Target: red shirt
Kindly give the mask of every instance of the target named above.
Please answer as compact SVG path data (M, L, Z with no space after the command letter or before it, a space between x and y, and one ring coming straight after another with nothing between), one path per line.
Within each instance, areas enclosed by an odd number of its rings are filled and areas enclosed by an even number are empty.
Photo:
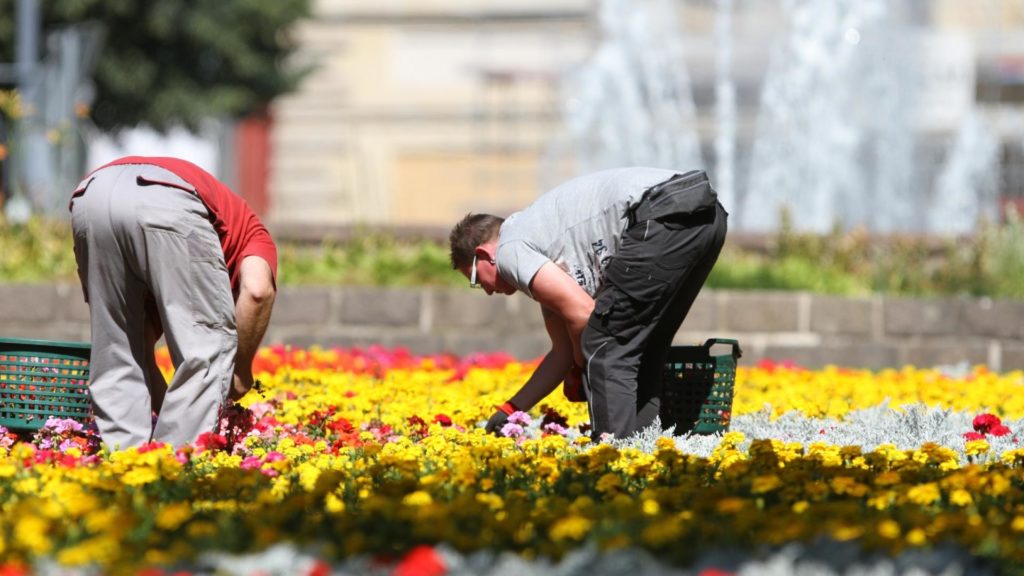
M230 277L233 291L238 292L238 266L246 256L259 256L268 263L275 278L277 271L277 249L267 229L243 199L209 173L192 163L178 158L130 156L109 163L96 170L112 166L134 164L143 164L157 166L172 172L193 186L200 199L208 209L211 222L218 235Z

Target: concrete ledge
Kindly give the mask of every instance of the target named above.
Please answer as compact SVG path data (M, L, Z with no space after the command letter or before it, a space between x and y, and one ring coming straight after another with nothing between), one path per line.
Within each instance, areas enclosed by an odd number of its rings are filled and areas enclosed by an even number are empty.
M1024 367L1024 301L958 298L924 299L874 297L850 298L789 292L704 290L674 340L679 345L693 345L713 336L739 339L744 351L743 363L752 364L762 359L790 360L811 368L832 365L878 369L912 364L925 366L961 363L984 364L1001 372ZM281 287L265 342L302 346L403 346L418 354L450 352L462 355L478 352L504 351L523 359L535 359L547 351L549 342L538 304L523 295L487 297L483 292L466 288L384 288L337 286ZM88 311L77 284L0 284L0 337L85 341L89 335Z

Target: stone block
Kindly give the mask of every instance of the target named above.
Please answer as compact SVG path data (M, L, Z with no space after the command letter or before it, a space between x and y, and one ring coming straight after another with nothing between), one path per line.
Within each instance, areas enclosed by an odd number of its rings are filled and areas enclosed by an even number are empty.
M432 289L428 296L432 319L431 328L443 330L455 328L459 329L498 328L508 323L507 313L503 295L488 296L484 291L465 288Z
M681 329L689 331L710 331L716 329L718 301L714 293L706 292L702 292L698 296L683 322Z
M1008 300L995 300L987 298L964 301L961 305L961 312L960 319L963 331L968 335L1002 338L1016 338L1024 334L1024 302Z
M723 329L733 332L796 332L799 328L799 295L794 293L750 292L731 292L722 294L718 297L723 298L722 307L725 319Z
M415 355L420 355L439 354L445 351L444 339L441 335L435 334L428 334L416 332L402 332L389 335L382 344L390 348L402 347L408 350Z
M342 290L339 322L343 325L370 326L419 326L422 301L422 292L416 289L355 287L347 287Z
M455 333L449 333L445 335L445 350L458 356L464 356L476 353L501 352L508 352L508 338L495 332L487 332L477 334Z
M811 306L810 327L811 331L826 334L844 334L869 337L873 334L872 318L873 303L870 299L862 298L848 298L814 295L811 300Z
M366 348L373 345L380 345L382 338L376 335L342 332L329 332L325 333L288 333L276 342L298 348L306 348L317 346L327 349L336 347L343 348Z
M10 322L0 318L0 337L7 338L77 342L90 342L90 327L86 324L59 322Z
M924 299L894 298L885 300L883 304L884 330L887 335L896 336L929 336L952 335L957 333L962 302L956 299Z
M853 368L880 369L900 366L899 350L891 345L871 343L865 344L849 343L851 344L828 344L817 346L799 346L767 345L764 352L765 357L778 362L791 361L801 366L813 369L831 365Z
M1024 346L1019 342L1004 342L1001 346L1001 361L1000 366L992 368L1004 372L1024 370Z
M331 288L323 286L311 286L307 287L280 287L275 300L271 321L271 326L282 326L303 325L314 326L323 325L329 322L331 317Z
M57 320L56 315L59 309L57 291L53 284L0 284L0 319L10 322L49 322Z
M901 364L907 364L925 368L929 367L959 364L965 362L972 365L988 363L988 345L983 342L963 342L947 341L945 342L920 342L903 345L901 349Z
M508 332L539 332L546 334L545 325L540 304L523 294L518 292L508 297L501 297L505 304L505 310Z
M90 316L89 305L85 302L83 293L79 283L63 283L55 285L56 295L57 301L59 302L57 316L64 321L89 324L90 320Z
M509 354L520 361L528 361L537 360L543 357L551 348L551 343L546 333L524 333L520 334L510 334L505 336L500 350Z

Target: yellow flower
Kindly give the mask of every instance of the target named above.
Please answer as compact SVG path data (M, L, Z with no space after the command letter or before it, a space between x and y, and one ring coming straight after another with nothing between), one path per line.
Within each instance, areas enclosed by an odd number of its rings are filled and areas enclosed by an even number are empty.
M1024 532L1024 516L1018 515L1013 518L1011 525L1011 529L1016 532Z
M48 553L52 547L52 543L48 535L49 525L47 521L41 517L30 514L24 514L19 517L15 524L14 539L17 544L22 547L37 555L42 555Z
M132 468L122 476L122 480L126 485L135 486L148 484L159 480L160 476L157 470L147 467Z
M983 439L976 440L970 440L965 443L965 453L969 456L976 456L989 453L990 447L989 443Z
M190 504L183 502L177 502L168 504L160 508L157 513L155 519L156 526L165 530L175 530L192 516L192 510Z
M0 478L6 478L14 476L17 472L18 468L13 461L7 460L0 463Z
M833 538L839 541L846 541L858 538L863 534L863 528L860 524L843 523L832 528L830 532Z
M618 473L609 472L602 475L597 482L595 488L598 492L604 493L616 490L622 487L622 480Z
M886 519L878 523L877 528L878 534L884 538L889 539L899 538L901 531L899 524L895 521L891 519Z
M415 491L402 498L402 503L407 506L422 506L430 504L433 502L432 496L428 493L424 491Z
M779 488L782 484L781 479L775 474L769 474L760 476L754 478L751 485L751 492L755 494L760 494L769 492Z
M918 505L927 506L939 500L941 496L939 488L935 483L926 483L911 487L907 492L907 496L910 501Z
M925 543L927 539L925 531L919 528L915 528L908 532L906 537L906 541L912 545L919 546Z
M573 540L580 541L586 536L592 526L592 522L588 519L580 516L573 515L557 520L550 529L549 534L552 540L556 542L561 542L567 540Z
M970 493L963 489L956 489L950 493L950 502L957 506L967 506L973 503L973 499Z
M325 509L329 512L337 514L343 512L346 508L344 501L335 494L333 493L328 493L325 497Z
M660 506L657 500L651 499L644 499L642 505L642 509L644 514L651 516L657 515L660 511Z

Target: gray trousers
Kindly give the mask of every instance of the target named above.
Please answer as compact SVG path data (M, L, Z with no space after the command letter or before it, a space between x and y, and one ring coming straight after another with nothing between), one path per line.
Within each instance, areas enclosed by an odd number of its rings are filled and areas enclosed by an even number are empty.
M727 227L727 213L717 202L714 207L690 214L678 214L633 223L624 231L620 247L607 268L604 282L595 299L595 308L581 338L581 345L585 360L584 379L595 440L607 431L622 439L650 425L659 413L662 379L666 357L673 339L714 265L724 243Z
M152 440L180 446L194 441L202 432L214 430L219 410L225 401L233 374L237 337L230 282L218 236L208 218L208 211L189 184L168 170L148 165L128 165L103 168L82 184L72 201L72 222L75 254L83 287L90 309L92 350L90 390L99 431L104 442L113 449L131 448ZM146 345L155 325L162 327L175 371L172 381L166 384L156 367L151 346Z

